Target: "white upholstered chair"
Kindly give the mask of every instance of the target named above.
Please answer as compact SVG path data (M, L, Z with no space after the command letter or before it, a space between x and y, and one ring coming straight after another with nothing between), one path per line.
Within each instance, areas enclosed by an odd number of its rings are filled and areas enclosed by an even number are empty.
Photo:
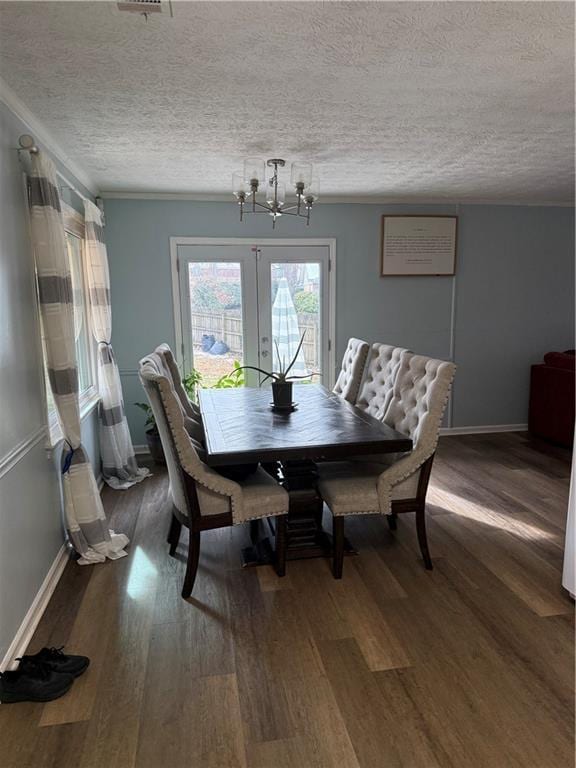
M273 516L277 517L276 526L276 569L279 576L284 575L286 554L286 519L289 503L288 493L260 467L245 480L238 482L224 477L205 463L203 446L191 436L187 428L181 403L168 376L163 369L163 362L158 354L153 353L140 361L139 376L151 406L164 449L169 475L172 506L172 519L169 536L170 554L175 554L183 524L189 528L190 538L186 573L181 596L187 598L191 594L197 571L200 547L201 531L243 523L247 521Z
M356 403L357 407L365 411L376 418L381 419L386 411L392 398L393 388L401 362L402 356L413 354L404 348L378 343L373 343L370 348Z
M431 570L432 564L427 544L425 522L425 499L440 426L455 371L455 364L417 355L402 355L392 394L383 421L396 430L411 437L414 449L409 453L387 460L384 454L372 462L327 462L318 466L319 478L318 486L320 494L332 512L334 531L334 576L340 579L342 572L344 541L344 516L351 514L381 514L390 516L393 529L396 513L415 512L419 544L426 568Z
M341 369L335 385L332 391L349 402L353 404L355 403L363 373L369 346L367 342L354 338L350 338L345 352L343 357Z

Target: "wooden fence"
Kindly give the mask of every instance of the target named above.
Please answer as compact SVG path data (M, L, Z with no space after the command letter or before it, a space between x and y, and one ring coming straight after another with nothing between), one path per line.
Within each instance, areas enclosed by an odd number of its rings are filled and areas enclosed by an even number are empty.
M221 340L229 347L232 354L241 357L243 346L242 319L237 310L221 312L191 312L192 338L194 347L200 347L203 335L214 335L216 341ZM303 348L306 366L313 370L319 368L320 348L320 337L317 314L301 313L297 315L300 332L306 332Z
M217 341L222 340L230 349L231 353L241 357L243 345L242 320L237 311L227 312L191 312L192 338L194 347L201 346L203 335L213 335Z

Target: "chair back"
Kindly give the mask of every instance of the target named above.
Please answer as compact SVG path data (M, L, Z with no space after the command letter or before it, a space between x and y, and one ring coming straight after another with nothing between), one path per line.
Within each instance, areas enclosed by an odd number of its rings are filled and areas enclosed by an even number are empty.
M350 338L343 358L341 370L335 385L332 391L341 397L351 403L355 403L363 373L366 360L368 354L369 346L367 342L354 338Z
M162 360L164 369L172 383L175 392L185 413L191 418L200 419L200 411L196 404L191 402L184 388L182 383L179 369L171 349L167 343L161 343L154 351Z
M437 445L439 431L456 368L454 363L434 359L419 355L403 355L396 376L392 397L383 418L383 422L398 431L411 437L414 446L413 453L424 459L432 455Z
M404 355L408 357L413 354L407 349L379 343L373 343L370 350L356 405L377 419L382 419L387 410L393 395L394 384Z
M218 497L233 498L240 492L239 484L220 475L203 461L205 454L203 446L190 435L187 429L187 419L172 384L172 379L166 375L163 362L159 355L152 353L139 362L139 377L150 403L160 436L166 459L170 481L170 488L174 504L181 513L190 516L202 513L203 506L208 507ZM184 473L195 481L197 504L191 497Z
M199 408L190 401L180 379L180 375L178 367L169 347L165 342L156 348L153 354L157 356L156 362L159 364L161 374L169 381L176 396L184 417L185 427L189 434L198 442L203 444L204 440L204 432L202 419Z

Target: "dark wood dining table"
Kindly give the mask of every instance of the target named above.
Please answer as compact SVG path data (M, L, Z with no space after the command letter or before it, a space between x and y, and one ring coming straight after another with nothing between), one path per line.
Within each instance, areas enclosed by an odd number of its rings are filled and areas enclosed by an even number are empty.
M278 413L271 408L271 390L267 388L206 389L199 390L199 402L204 426L207 463L215 468L259 463L285 487L290 496L288 527L288 559L327 556L331 551L331 538L322 527L323 502L316 488L316 462L345 460L355 455L402 453L412 450L412 440L318 384L303 384L294 387L295 411ZM271 562L273 555L267 536L256 523L251 530L253 544L242 552L245 565ZM347 543L347 552L354 549Z

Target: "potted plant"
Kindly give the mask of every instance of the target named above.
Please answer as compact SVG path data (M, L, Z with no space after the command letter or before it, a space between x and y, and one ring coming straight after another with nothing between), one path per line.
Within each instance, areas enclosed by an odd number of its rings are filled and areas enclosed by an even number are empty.
M202 374L197 369L193 368L181 381L190 401L197 403L197 389L202 386Z
M235 360L233 364L233 370L229 373L224 375L218 379L216 383L212 385L212 388L220 389L231 388L236 388L243 387L245 383L244 375L239 361Z
M293 408L294 404L292 398L293 380L306 379L314 375L313 373L300 376L290 375L289 374L297 359L303 344L305 333L304 331L301 338L296 351L292 359L287 366L285 363L285 359L280 356L278 345L275 339L276 352L279 363L279 370L269 372L254 366L240 366L235 370L249 369L254 370L260 373L264 376L261 385L268 379L272 379L273 407L282 410L289 410Z
M166 464L165 457L160 437L151 407L145 403L135 403L146 415L145 430L146 438L150 454L155 463L162 465Z

